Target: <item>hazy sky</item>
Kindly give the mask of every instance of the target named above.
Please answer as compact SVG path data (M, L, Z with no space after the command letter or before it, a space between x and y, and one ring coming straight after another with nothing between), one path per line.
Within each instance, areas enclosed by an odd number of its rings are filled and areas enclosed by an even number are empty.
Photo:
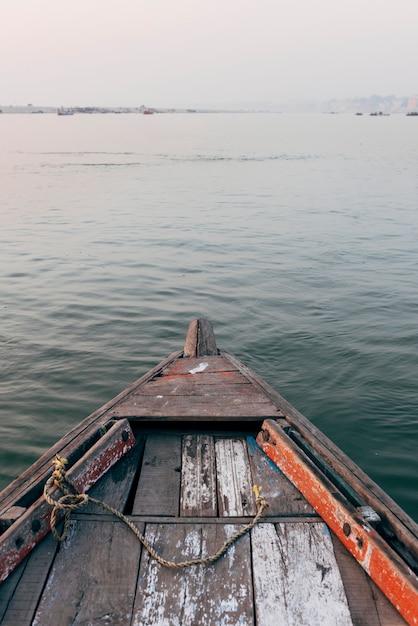
M418 0L191 0L16 0L0 0L0 104L76 105L177 106L217 105L234 106L250 103L279 103L292 99L308 98L323 100L331 98L395 94L399 97L418 93Z

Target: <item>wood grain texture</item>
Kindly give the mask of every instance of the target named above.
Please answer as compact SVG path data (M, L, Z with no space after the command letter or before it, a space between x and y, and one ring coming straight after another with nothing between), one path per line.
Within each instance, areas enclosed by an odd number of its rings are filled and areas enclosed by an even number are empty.
M141 471L132 510L133 514L178 516L179 512L181 466L181 435L170 435L150 434L147 438Z
M214 356L218 354L218 349L216 344L216 340L214 330L212 325L207 319L200 318L198 321L198 332L196 352L196 356Z
M131 531L123 524L115 522L98 523L92 522L73 522L70 534L57 555L33 622L33 626L84 626L88 624L129 624L132 613L132 600L135 590L141 545Z
M218 355L218 352L215 336L212 324L207 320L201 318L190 321L184 345L184 356L186 357Z
M20 563L9 577L2 583L0 583L0 625L2 622L2 620L6 612L15 592L17 586L20 580L26 564L29 557L26 557L26 559Z
M219 561L210 566L201 565L179 570L173 570L164 568L150 558L147 552L143 551L135 601L133 626L171 626L222 625L235 626L250 625L254 624L252 598L250 547L249 535L245 535ZM158 552L166 558L178 561L208 555L216 551L236 530L237 526L227 525L223 526L175 525L148 525L146 533L146 537Z
M350 610L353 623L354 626L404 626L406 623L402 617L395 609L384 595L367 575L363 569L335 536L331 534L335 555L340 571Z
M179 376L189 374L191 370L197 368L202 362L209 363L204 373L231 372L239 372L239 369L227 359L221 356L208 356L203 358L199 357L178 359L169 363L166 367L162 369L158 376L160 378Z
M3 626L30 626L32 622L37 606L49 573L50 568L57 550L57 543L50 533L33 551L19 567L19 572L14 572L11 577L12 578L17 574L18 580L13 593L6 605L3 605L3 612L0 608L0 622ZM2 607L2 595L0 590L0 607ZM10 579L2 584L7 585Z
M194 318L189 324L186 336L185 341L183 352L185 357L195 357L197 349L198 327L198 320Z
M216 386L216 388L221 390L224 395L230 395L236 393L254 393L254 387L238 372L203 372L194 374L189 373L179 375L159 377L145 385L131 396L136 398L147 395L151 396L155 396L159 394L170 395L200 395L213 393L212 386Z
M279 524L276 531L275 525L263 523L255 527L251 532L255 606L257 623L266 626L276 626L281 623L290 626L353 626L343 586L334 555L330 536L325 524Z
M139 541L124 524L111 518L111 521L102 522L72 521L69 535L56 556L34 622L38 626L72 626L90 624L125 624L129 622L141 548ZM121 511L123 511L142 451L141 438L137 444L93 489L92 495ZM94 505L87 505L86 512L93 510L101 517L104 513Z
M215 469L215 456L214 441L212 436L203 434L183 435L181 485L180 516L217 516L216 480Z
M110 412L112 417L123 418L158 418L165 421L171 419L176 420L197 419L207 417L214 419L221 420L238 418L243 420L256 418L261 420L269 417L276 418L282 415L262 394L245 394L238 396L224 395L221 391L217 394L216 389L208 397L200 396L175 396L160 394L156 396L143 396L131 398Z
M267 499L268 507L265 512L265 516L288 515L314 515L315 511L302 495L280 470L264 453L258 445L253 437L248 437L247 441L252 478L253 483L260 487L262 495Z
M215 442L217 479L219 498L219 516L224 517L244 516L246 515L253 516L256 512L255 496L253 490L253 485L247 450L245 439L220 439Z

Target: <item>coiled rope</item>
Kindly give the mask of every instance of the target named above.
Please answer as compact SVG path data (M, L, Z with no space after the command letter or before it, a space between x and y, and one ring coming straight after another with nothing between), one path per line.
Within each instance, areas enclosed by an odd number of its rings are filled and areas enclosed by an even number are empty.
M50 518L51 530L55 539L59 542L63 542L68 535L71 513L83 507L89 502L94 504L113 514L127 525L150 554L158 563L167 568L183 568L200 564L207 565L213 563L226 553L230 546L242 536L248 533L260 520L265 509L268 505L264 497L260 495L259 487L255 486L253 488L256 500L257 512L255 516L249 524L241 528L230 537L216 553L204 558L198 558L180 562L166 560L157 553L136 526L127 517L111 506L86 494L79 493L76 484L67 476L65 468L67 460L57 455L54 461L55 468L51 476L47 481L44 488L44 496L47 502L53 507ZM50 494L54 487L58 487L64 495L55 500ZM57 531L56 526L62 513L64 513L64 526L61 534Z

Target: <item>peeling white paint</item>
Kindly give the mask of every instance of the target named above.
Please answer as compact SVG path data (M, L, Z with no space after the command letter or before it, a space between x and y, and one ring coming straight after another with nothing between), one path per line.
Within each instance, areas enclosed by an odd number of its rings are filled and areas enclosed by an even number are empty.
M241 556L235 560L234 567L230 567L226 560L222 559L216 564L208 566L195 566L181 570L167 570L144 554L138 585L133 617L133 626L194 626L198 624L220 626L248 626L254 623L251 603L247 600L252 597L250 578L248 569L249 535L242 542ZM214 536L222 543L226 536L230 536L237 530L237 526L231 525L225 527L225 536L220 525L202 525L189 525L184 531L180 550L175 550L176 560L206 556L213 551ZM153 543L160 540L160 535L164 536L168 556L173 557L173 545L178 546L177 538L170 546L170 536L166 534L167 527L148 525L145 537Z
M273 524L263 523L258 525L251 531L255 595L257 622L266 626L276 626L281 623L290 626L307 626L313 624L324 626L353 626L340 573L336 562L331 539L328 532L324 533L324 524L295 523L277 524L277 530Z
M216 467L220 500L221 513L223 517L233 516L238 516L255 515L256 511L255 500L252 488L252 481L246 446L242 440L234 439L224 439L216 441L215 447L216 453Z

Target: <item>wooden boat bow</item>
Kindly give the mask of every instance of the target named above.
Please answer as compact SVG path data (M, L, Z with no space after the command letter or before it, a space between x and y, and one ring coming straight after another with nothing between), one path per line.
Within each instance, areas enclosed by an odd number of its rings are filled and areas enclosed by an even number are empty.
M336 446L268 384L231 353L218 348L211 323L201 318L190 322L183 350L176 351L76 426L0 494L0 620L3 624L90 624L99 616L126 624L203 623L285 624L298 626L304 623L364 626L418 624L418 525ZM165 558L195 558L209 553L257 514L252 487L260 484L269 505L261 524L257 526L215 565L185 573L165 572L130 539L110 514L87 506L77 513L64 549L58 551L49 531L50 508L41 495L57 454L68 459L69 474L82 492L90 491L125 514ZM81 558L84 568L75 570L73 584L65 578L66 567L77 568Z

